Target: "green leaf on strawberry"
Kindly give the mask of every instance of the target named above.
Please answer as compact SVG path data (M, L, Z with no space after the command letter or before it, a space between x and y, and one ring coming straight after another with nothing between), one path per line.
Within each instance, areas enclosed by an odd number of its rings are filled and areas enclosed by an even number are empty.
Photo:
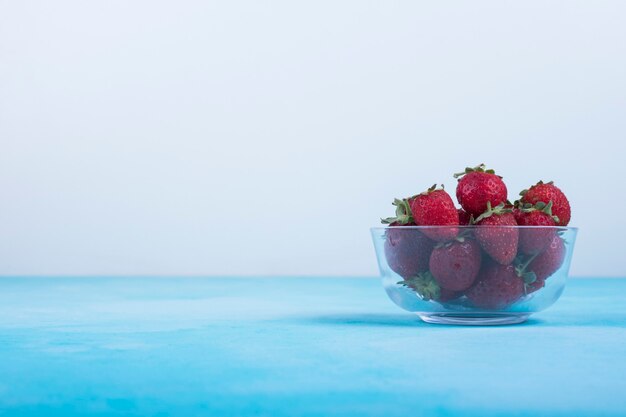
M397 284L405 286L415 291L420 297L426 301L439 299L441 289L430 272L426 271L397 283Z

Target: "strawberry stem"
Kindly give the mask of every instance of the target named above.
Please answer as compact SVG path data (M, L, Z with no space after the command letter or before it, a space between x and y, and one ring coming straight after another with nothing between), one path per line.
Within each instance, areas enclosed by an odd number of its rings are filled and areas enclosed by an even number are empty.
M437 190L437 184L435 183L425 191L414 196L409 198L410 199L411 199L418 196L419 195L427 195ZM445 190L445 188L443 184L441 184L441 190Z
M381 219L381 223L386 224L391 224L393 223L401 225L405 225L413 222L413 219L408 201L407 199L399 199L395 198L392 205L396 206L395 217L390 217Z
M495 207L492 208L490 201L487 201L487 210L479 216L479 217L475 219L475 223L477 223L484 219L492 216L493 215L502 215L506 213L511 213L512 211L511 209L506 207L504 203L501 203Z
M526 271L526 269L530 264L538 255L538 253L528 257L528 259L523 262L518 263L515 267L515 271L518 277L522 278L526 284L530 284L536 281L537 278L536 275L533 271Z
M485 169L486 167L484 163L482 163L475 167L466 167L464 171L465 172L457 173L453 174L453 177L457 179L461 177L466 174L473 172L482 172L490 174L495 174L495 171L492 169Z

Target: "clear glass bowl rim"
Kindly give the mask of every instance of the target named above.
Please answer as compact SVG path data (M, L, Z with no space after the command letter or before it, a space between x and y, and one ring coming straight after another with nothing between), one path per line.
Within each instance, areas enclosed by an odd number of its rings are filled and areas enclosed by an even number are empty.
M578 231L579 227L563 226L523 226L517 225L515 226L503 225L448 225L444 226L440 225L434 226L418 226L414 225L408 226L403 225L401 226L385 226L371 227L370 231L382 231L390 229L413 229L417 230L432 229L440 229L459 228L468 229L491 228L503 228L526 229L546 229L565 230Z

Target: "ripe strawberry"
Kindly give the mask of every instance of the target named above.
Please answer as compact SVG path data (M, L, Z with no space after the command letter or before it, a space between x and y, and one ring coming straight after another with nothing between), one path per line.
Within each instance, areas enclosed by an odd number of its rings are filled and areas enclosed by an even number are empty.
M466 226L471 224L473 220L471 215L462 209L457 209L457 210L459 217L459 224L463 226Z
M428 269L428 264L431 252L435 243L418 230L400 226L396 223L392 223L385 233L386 239L384 245L384 250L386 259L389 266L393 271L404 278L408 278Z
M440 294L437 300L435 300L441 303L451 301L456 299L462 296L464 294L460 291L452 291L442 287L440 289Z
M536 274L537 280L545 280L553 274L560 268L564 261L566 253L564 241L556 234L549 245L545 250L545 251L536 256L529 265L528 269Z
M530 228L520 228L519 241L520 252L528 255L542 252L552 241L556 233L556 222L551 210L552 206L551 200L547 205L542 202L538 202L534 206L528 203L516 209L516 220L519 226L546 226L548 227Z
M442 242L449 241L455 238L458 232L459 219L458 213L450 196L444 189L437 189L435 184L428 190L409 199L409 203L411 212L416 225L423 226L450 226L452 227L427 229L422 232L435 241Z
M488 202L488 209L476 219L476 223L479 227L475 229L475 236L483 249L493 260L503 265L508 265L513 261L517 253L519 234L519 230L515 227L510 226L518 226L510 209L505 209L503 203L493 209Z
M460 178L457 184L456 193L457 198L464 210L475 217L480 215L487 210L487 203L494 207L506 201L507 197L507 189L501 177L496 175L493 170L485 170L485 164L472 168L467 167L463 173L454 174L454 178Z
M473 305L479 308L490 309L502 309L507 307L519 299L524 293L524 282L516 273L514 265L501 265L490 261L486 266L481 269L477 282L466 293L466 295Z
M395 199L392 205L396 206L396 216L387 218L380 220L385 224L390 224L405 225L413 223L419 226L450 226L452 227L425 229L422 232L432 239L440 242L447 241L454 239L458 232L458 213L450 196L443 189L436 189L436 185L434 185L426 191L407 199Z
M429 264L430 271L441 288L453 291L462 291L470 287L476 278L480 269L481 263L481 252L479 244L476 241L468 239L463 239L463 241L455 241L442 245L438 245L431 253Z
M517 262L516 269L517 275L521 277L525 282L525 292L529 294L542 288L545 284L545 280L557 271L563 263L565 258L566 252L564 241L556 234L552 238L551 242L543 252L525 257L521 256Z
M520 193L521 197L520 202L525 204L526 203L533 205L539 202L547 203L552 201L552 214L558 217L557 224L559 226L565 226L569 223L571 216L571 210L569 202L567 198L562 191L551 182L544 183L540 180L537 184Z

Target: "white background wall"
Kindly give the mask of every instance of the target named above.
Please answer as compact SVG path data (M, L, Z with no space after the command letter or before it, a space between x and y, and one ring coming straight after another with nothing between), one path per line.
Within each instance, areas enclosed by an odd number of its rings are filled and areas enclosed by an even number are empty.
M624 164L626 123L626 3L619 1L328 2L128 1L0 1L0 274L222 274L373 275L377 273L368 228L392 213L391 198L416 193L439 181L454 189L453 172L484 161L505 177L513 199L518 191L540 179L555 180L568 195L573 206L572 224L581 228L572 271L576 275L626 275L624 256Z

